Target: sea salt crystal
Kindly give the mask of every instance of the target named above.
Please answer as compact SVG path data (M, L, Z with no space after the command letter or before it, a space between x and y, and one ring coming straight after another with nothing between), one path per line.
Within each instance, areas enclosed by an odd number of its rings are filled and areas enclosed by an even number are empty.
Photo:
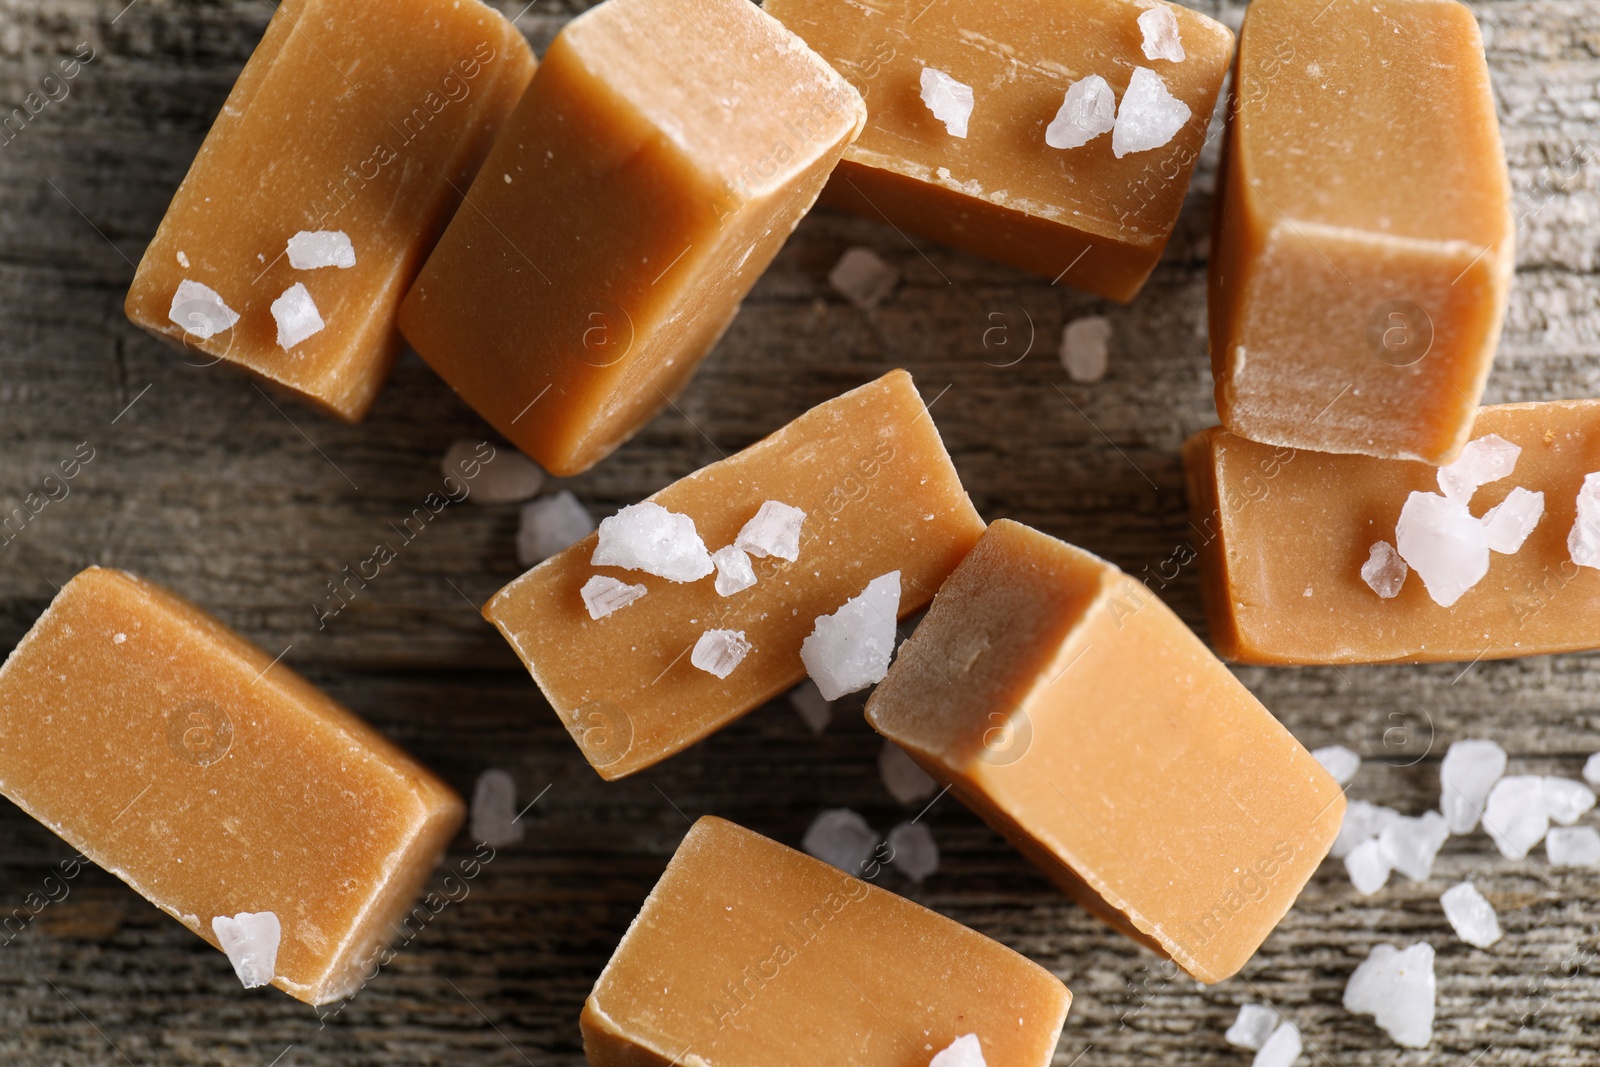
M1481 519L1490 549L1500 554L1513 554L1519 551L1542 517L1544 510L1544 493L1531 491L1515 486L1500 504L1489 510Z
M892 864L913 881L921 882L936 872L939 865L939 850L931 832L925 824L913 822L903 822L894 827L887 838Z
M741 631L714 629L703 633L696 643L690 657L692 665L721 679L725 679L743 660L752 647Z
M901 804L909 806L925 800L933 795L938 789L938 784L894 742L885 740L879 754L878 765L882 781L890 795Z
M1343 999L1344 1008L1352 1013L1373 1015L1378 1026L1386 1031L1395 1042L1405 1047L1424 1048L1431 1042L1436 992L1433 948L1424 941L1401 951L1389 944L1378 944L1350 977Z
M266 911L257 913L241 912L232 917L217 916L212 919L212 929L244 987L255 988L269 984L275 975L276 958L281 939L281 925L274 912Z
M1148 68L1136 67L1122 98L1114 126L1112 146L1114 155L1119 159L1129 154L1155 149L1167 145L1192 116L1190 108L1171 94L1160 76Z
M515 782L509 773L500 769L488 769L480 775L475 784L470 810L470 832L474 841L486 843L495 849L523 841L525 828L517 818Z
M1542 840L1549 828L1550 816L1542 780L1536 776L1511 776L1501 778L1491 790L1483 814L1483 827L1506 858L1523 859L1532 847Z
M1090 75L1072 84L1066 91L1063 101L1056 115L1046 129L1045 139L1048 146L1057 149L1070 149L1079 147L1115 128L1116 102L1114 92L1104 78L1098 75Z
M309 292L303 283L297 283L288 289L271 304L271 312L277 325L277 344L285 350L290 350L324 329L325 325Z
M831 721L832 715L832 704L823 698L815 683L808 679L789 692L789 701L815 736L823 733Z
M184 329L186 334L202 341L232 328L239 320L239 315L230 308L216 291L200 283L185 279L178 284L169 311L169 320Z
M1340 786L1348 785L1357 773L1361 764L1360 756L1347 747L1340 745L1333 745L1316 749L1311 754L1329 773Z
M1300 1057L1303 1047L1301 1035L1297 1027L1292 1023L1284 1020L1261 1047L1253 1061L1252 1067L1291 1067Z
M1546 776L1541 779L1541 787L1546 809L1552 821L1564 826L1570 826L1596 805L1596 793L1582 783L1558 777Z
M1567 540L1571 561L1580 567L1600 568L1600 472L1587 474L1576 498L1576 520Z
M1157 6L1147 10L1137 18L1137 22L1143 35L1142 50L1146 58L1152 60L1164 59L1174 62L1181 62L1186 58L1181 42L1179 25L1173 10L1164 6Z
M774 500L768 500L762 504L756 515L747 522L736 537L733 544L755 558L777 557L792 562L797 560L799 555L799 537L806 514L802 509Z
M544 486L545 474L541 467L530 458L508 447L496 448L481 440L457 439L448 447L441 461L441 472L452 484L463 483L469 487L469 499L482 504L515 503L534 498ZM466 472L476 468L476 474L468 478ZM484 459L485 453L492 458Z
M944 123L949 135L963 139L967 137L969 119L974 107L974 95L971 87L934 68L924 67L920 77L921 99L937 119Z
M1582 772L1583 777L1591 786L1600 788L1600 753L1595 753L1588 757Z
M1600 833L1591 827L1557 827L1550 830L1545 842L1548 861L1554 866L1600 868Z
M1472 883L1465 881L1442 893L1440 900L1446 917L1459 937L1467 943L1479 948L1488 948L1501 938L1502 932L1494 909Z
M1101 380L1106 373L1109 343L1112 335L1112 325L1104 316L1090 316L1070 322L1064 329L1059 353L1061 364L1074 382L1093 382Z
M1369 839L1356 846L1344 859L1347 872L1355 888L1364 896L1371 896L1386 885L1391 872L1391 864L1378 839Z
M1421 882L1429 879L1436 855L1450 834L1442 815L1430 810L1418 818L1402 817L1394 821L1380 833L1378 840L1384 858L1392 869L1400 871L1413 881Z
M596 566L612 566L641 571L676 582L696 581L709 575L714 569L710 554L697 532L692 518L671 511L652 501L626 506L600 523L598 543L590 562Z
M890 296L899 283L899 272L871 250L863 247L848 248L827 276L829 285L858 308L870 311Z
M1469 504L1476 490L1482 486L1509 476L1513 472L1522 448L1497 435L1492 434L1469 442L1454 462L1439 468L1437 477L1441 492L1448 498L1464 505Z
M757 579L748 555L741 548L731 545L718 550L711 557L717 573L715 581L716 592L723 597L730 596L756 585Z
M1399 554L1419 575L1433 600L1441 606L1450 607L1484 577L1490 564L1487 535L1482 523L1472 516L1465 503L1432 493L1412 492L1403 506L1396 530L1396 543Z
M644 597L649 590L642 584L629 584L611 576L595 575L586 582L580 592L591 619L600 620Z
M1272 1008L1262 1005L1246 1003L1241 1006L1234 1022L1225 1033L1225 1040L1232 1045L1254 1051L1261 1049L1278 1025L1278 1015Z
M849 600L834 613L816 618L813 631L801 644L801 657L809 675L825 699L834 700L879 682L886 676L895 646L896 624L900 599L900 572L896 570L872 580L861 594Z
M979 1039L976 1034L968 1034L956 1039L950 1046L936 1054L930 1062L929 1067L987 1067Z
M1507 760L1505 750L1492 740L1468 739L1452 743L1443 760L1440 769L1441 791L1440 808L1450 833L1460 835L1470 833L1476 828L1482 816L1485 803L1494 784L1503 776Z
M587 510L569 490L561 491L529 503L522 508L517 539L517 555L520 565L533 566L573 545L594 531L595 525Z
M1330 851L1331 857L1343 859L1359 845L1378 836L1390 824L1401 817L1397 811L1362 800L1352 800L1347 805L1340 830Z
M288 240L287 253L291 268L298 270L308 270L329 267L347 269L356 266L356 255L350 237L344 231L300 231Z
M815 817L802 839L802 847L805 852L850 874L859 876L879 845L879 837L859 814L847 808L825 809Z
M1409 573L1407 565L1396 550L1389 542L1380 540L1371 546L1368 559L1360 569L1361 578L1380 598L1391 599L1398 596Z

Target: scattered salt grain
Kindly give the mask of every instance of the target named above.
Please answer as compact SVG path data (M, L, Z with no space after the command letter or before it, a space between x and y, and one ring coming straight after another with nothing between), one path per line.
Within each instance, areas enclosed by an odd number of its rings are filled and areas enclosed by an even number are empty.
M1576 498L1576 519L1568 539L1569 552L1573 563L1582 567L1600 568L1600 472L1587 474Z
M974 107L974 95L971 87L934 68L924 67L920 77L921 99L937 119L944 123L950 136L966 139L968 130L968 122Z
M1104 316L1090 316L1073 321L1065 327L1059 351L1061 364L1074 382L1093 382L1101 380L1106 373L1109 343L1112 335L1112 325Z
M516 503L535 497L543 487L545 475L541 467L530 458L508 447L489 448L490 459L485 460L482 453L488 443L481 440L457 439L448 447L441 461L441 473L453 483L465 482L470 488L468 499L484 504ZM475 466L477 473L469 478L465 474Z
M1483 812L1483 827L1505 857L1521 860L1545 835L1549 828L1550 817L1542 780L1536 776L1512 776L1501 778L1492 788Z
M968 1034L956 1039L950 1046L936 1054L930 1062L929 1067L987 1067L979 1039L976 1034Z
M1587 758L1582 774L1583 778L1593 787L1600 788L1600 753L1596 753Z
M888 792L900 804L908 806L924 801L937 791L939 785L893 741L885 740L879 754L878 765L881 778Z
M877 848L880 838L859 814L847 808L825 810L818 814L808 828L802 840L802 847L805 852L850 874L859 876Z
M1417 818L1402 817L1394 821L1381 832L1378 839L1383 856L1391 868L1418 882L1426 881L1430 876L1436 855L1450 834L1444 818L1437 812L1430 811Z
M1164 59L1174 62L1182 62L1186 57L1181 42L1179 26L1174 12L1166 6L1157 6L1147 10L1138 17L1137 22L1143 35L1142 50L1146 58L1152 60Z
M200 283L185 279L180 282L175 292L169 312L169 320L184 329L186 334L202 341L230 329L239 321L239 315L227 305L216 291Z
M1473 495L1479 487L1509 476L1513 472L1522 448L1497 435L1491 434L1467 443L1454 463L1438 468L1438 484L1443 495L1464 505L1469 504Z
M295 283L271 304L271 312L277 326L277 344L287 352L324 329L325 324L309 292L303 283Z
M1600 833L1591 827L1557 827L1550 830L1545 842L1548 861L1554 866L1600 868Z
M1521 487L1514 487L1502 502L1485 513L1480 520L1485 528L1488 543L1491 550L1503 554L1513 554L1519 551L1542 517L1544 510L1544 493L1531 492Z
M1386 885L1391 872L1391 865L1378 839L1369 839L1356 846L1344 859L1347 872L1354 887L1364 896L1371 896Z
M1359 845L1378 836L1390 824L1401 817L1397 811L1362 800L1352 800L1347 805L1340 830L1330 851L1334 858L1345 858Z
M474 841L486 843L495 849L523 841L525 828L517 819L515 782L509 773L500 769L490 769L483 772L476 781L470 809L470 832Z
M721 679L725 679L743 660L752 647L741 631L714 629L703 633L696 643L690 657L692 665Z
M751 587L758 582L748 555L740 547L729 545L712 554L712 562L716 569L715 589L719 596L728 597Z
M308 270L329 267L347 269L356 266L356 255L350 237L344 231L300 231L288 240L287 251L290 266L297 270Z
M1063 101L1056 115L1046 129L1045 139L1048 146L1057 149L1070 149L1079 147L1115 128L1116 102L1114 92L1104 78L1098 75L1090 75L1072 84L1066 91Z
M1465 942L1479 948L1489 948L1501 938L1502 932L1494 909L1478 890L1469 882L1464 881L1443 893L1440 899L1446 918L1459 937Z
M734 545L755 558L773 556L792 562L798 559L800 534L806 514L803 510L775 500L768 500L762 504L756 515L747 522L735 539Z
M598 543L591 559L593 565L639 570L676 582L696 581L709 575L714 569L710 554L697 532L692 518L671 511L652 501L626 506L600 523Z
M1404 561L1419 574L1430 596L1439 606L1450 607L1482 579L1488 570L1489 554L1487 535L1482 523L1472 516L1465 503L1432 493L1412 492L1403 506L1396 530L1397 549Z
M1347 747L1340 745L1333 745L1316 749L1311 754L1329 773L1340 786L1348 785L1358 772L1361 762L1360 756Z
M1233 1046L1255 1051L1261 1049L1277 1027L1279 1015L1268 1006L1247 1003L1242 1005L1234 1022L1225 1033L1225 1040Z
M890 296L899 283L899 273L872 250L862 247L848 248L828 275L829 285L858 308L870 311Z
M1409 573L1407 565L1393 546L1389 542L1380 540L1371 546L1368 559L1362 566L1360 572L1362 579L1380 598L1391 599L1398 596Z
M1301 1056L1303 1045L1299 1029L1292 1023L1285 1021L1276 1029L1261 1047L1253 1061L1252 1067L1291 1067Z
M808 679L789 692L789 701L815 736L823 733L831 721L832 715L832 704L823 698L815 683Z
M1441 791L1440 808L1450 833L1460 835L1470 833L1476 828L1482 816L1485 803L1494 784L1503 776L1507 760L1505 750L1492 740L1468 739L1452 743L1442 762L1440 770Z
M1373 1015L1378 1026L1386 1031L1395 1042L1405 1047L1424 1048L1431 1042L1436 992L1433 948L1424 941L1401 951L1389 944L1378 944L1350 977L1343 999L1344 1008L1352 1013Z
M1570 826L1584 814L1593 809L1596 803L1596 793L1583 783L1558 777L1546 776L1540 780L1546 809L1552 821L1564 826Z
M594 531L595 524L585 508L569 490L562 490L557 493L534 501L524 506L521 512L517 541L518 560L524 566L533 566L573 545Z
M903 822L894 827L887 838L892 864L913 881L921 882L936 872L939 865L939 851L931 832L925 824L913 822Z
M190 260L183 250L176 251L176 259L180 266L186 269L190 268Z
M1129 154L1155 149L1166 145L1191 118L1191 109L1171 94L1160 76L1148 68L1136 67L1125 90L1117 115L1113 133L1112 152L1119 159Z
M647 586L628 584L612 576L596 575L590 578L581 589L581 596L592 620L602 619L642 598L648 591Z
M886 676L895 645L896 625L900 600L900 572L896 570L872 580L861 594L849 600L834 613L816 618L813 631L801 644L801 658L810 676L825 699L834 700L879 682Z
M281 925L274 912L266 911L257 913L241 912L232 917L217 916L212 919L212 929L244 987L255 988L269 984L275 975L276 958L281 939Z

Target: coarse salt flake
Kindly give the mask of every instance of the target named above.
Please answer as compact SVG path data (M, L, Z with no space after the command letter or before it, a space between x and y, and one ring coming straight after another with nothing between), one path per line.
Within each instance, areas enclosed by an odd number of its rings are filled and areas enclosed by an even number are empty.
M1063 150L1077 148L1114 129L1116 117L1116 102L1114 93L1109 84L1100 75L1090 75L1073 83L1066 91L1058 112L1046 128L1045 139L1049 147Z
M277 344L287 352L325 328L325 324L309 291L303 283L296 283L280 295L271 305L271 312L277 326Z
M1451 607L1486 575L1489 564L1488 536L1482 523L1471 515L1465 503L1432 493L1412 492L1403 507L1396 527L1396 544L1399 555L1421 578L1431 598L1440 606Z
M1109 343L1113 332L1111 322L1103 316L1089 316L1072 321L1065 327L1060 347L1060 360L1072 381L1085 383L1099 381L1104 377L1107 368Z
M1476 490L1482 486L1509 476L1513 471L1522 449L1498 435L1491 434L1469 442L1454 462L1439 468L1437 478L1441 493L1449 499L1468 505Z
M798 560L800 532L807 513L799 508L774 500L766 500L739 532L733 544L755 558L777 557L791 562Z
M646 501L623 508L600 523L598 542L590 561L594 565L639 570L676 582L696 581L711 574L714 569L710 554L700 537L691 518L671 511L654 502Z
M1181 62L1186 58L1181 42L1180 30L1177 18L1171 8L1164 6L1156 6L1147 10L1138 17L1137 21L1143 37L1142 50L1147 59Z
M269 984L275 976L276 957L281 940L281 925L274 912L266 911L257 913L241 912L231 917L218 915L212 919L212 929L244 988L255 988Z
M814 629L801 645L801 658L810 676L825 699L832 700L875 684L886 676L895 645L896 625L901 593L900 572L896 570L872 580L861 594L849 600L834 613L816 618Z
M741 663L752 647L742 631L713 629L705 631L697 641L691 654L691 665L724 680Z
M1587 475L1577 495L1576 502L1576 518L1568 539L1568 547L1572 562L1581 567L1600 568L1600 471Z
M716 569L715 589L719 596L727 597L754 586L758 581L748 555L740 547L729 545L712 554L712 562Z
M921 97L923 102L938 120L944 123L950 136L963 139L967 137L969 119L975 105L973 91L971 87L934 68L924 66L920 79Z
M1484 526L1489 547L1493 551L1502 554L1513 554L1519 551L1544 514L1544 493L1532 492L1522 487L1514 487L1502 502L1485 513L1480 520Z
M987 1067L979 1039L976 1034L970 1033L957 1038L947 1047L936 1054L930 1062L929 1067Z
M1361 578L1380 598L1391 599L1399 595L1410 569L1390 542L1380 540L1371 546L1368 559L1360 569Z
M1467 943L1479 948L1488 948L1503 936L1494 909L1472 883L1464 881L1441 894L1441 904L1447 919L1459 937Z
M899 272L871 250L863 247L852 247L847 249L828 275L829 285L858 308L870 311L890 296L900 281Z
M561 490L555 494L535 500L525 505L521 512L516 544L518 560L524 566L533 566L573 545L594 531L595 524L589 513L570 490Z
M348 269L356 266L356 255L350 237L343 231L301 231L288 239L287 254L291 268L298 270L309 270L330 267Z
M1112 151L1118 160L1129 154L1152 150L1167 145L1192 117L1191 108L1171 94L1161 76L1147 68L1137 67L1133 72L1119 107L1113 131Z
M581 589L581 595L591 619L598 620L606 617L645 596L649 590L642 584L629 584L611 576L595 575L590 578Z
M205 285L185 278L177 286L169 312L169 320L184 329L185 333L203 341L230 329L239 321L239 315L230 308L216 291Z

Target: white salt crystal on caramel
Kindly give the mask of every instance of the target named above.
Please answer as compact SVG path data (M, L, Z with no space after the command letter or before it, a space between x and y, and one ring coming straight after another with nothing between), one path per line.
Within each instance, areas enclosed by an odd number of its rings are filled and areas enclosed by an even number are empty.
M518 561L524 566L533 566L573 545L595 531L595 523L581 503L568 489L528 503L521 511L517 542Z
M1378 836L1390 824L1401 817L1397 811L1362 800L1351 800L1347 805L1340 830L1330 851L1332 858L1344 858L1359 845Z
M1252 1063L1252 1067L1291 1067L1299 1058L1303 1049L1302 1037L1297 1027L1292 1023L1284 1020L1273 1032L1261 1047Z
M1343 745L1332 745L1313 750L1311 754L1329 773L1340 786L1348 785L1353 779L1361 766L1361 760L1358 754Z
M1116 102L1114 92L1103 77L1092 74L1073 83L1066 91L1061 105L1055 117L1046 128L1045 139L1049 147L1062 150L1077 148L1114 129L1116 116Z
M878 765L882 781L890 795L902 805L911 805L927 799L937 791L938 785L903 749L892 741L886 739L880 751Z
M887 839L892 864L913 881L922 882L937 871L939 864L939 850L931 832L925 824L914 822L903 822L895 826L890 832Z
M797 560L799 555L799 538L806 514L802 509L774 500L768 500L763 503L755 516L746 523L733 542L738 548L756 558L776 557L792 562Z
M696 643L691 654L691 665L725 680L741 662L752 648L742 631L714 629L704 632Z
M515 780L504 770L491 768L481 773L475 784L470 809L470 833L474 841L486 843L495 848L503 847L523 841L525 828L517 819Z
M1479 948L1488 948L1501 938L1502 932L1494 909L1471 882L1462 882L1441 895L1441 904L1447 919L1459 937L1465 942Z
M1368 558L1359 571L1363 580L1380 598L1391 599L1399 595L1409 572L1407 565L1393 546L1381 540L1371 546Z
M1344 1008L1351 1013L1373 1015L1378 1026L1386 1031L1396 1043L1409 1048L1424 1048L1431 1042L1436 992L1433 948L1423 941L1401 951L1389 944L1378 944L1353 973L1347 984L1343 999Z
M1398 870L1414 881L1425 881L1430 877L1432 866L1439 850L1449 836L1449 830L1442 816L1430 810L1418 818L1402 817L1389 824L1379 835L1378 842L1384 859L1393 870Z
M270 984L274 976L277 954L281 939L281 925L275 913L267 911L258 913L241 912L232 917L217 916L212 919L212 929L244 987L248 989Z
M1186 58L1181 42L1179 25L1173 10L1164 6L1156 6L1147 10L1138 17L1137 22L1143 35L1142 50L1147 59L1180 62Z
M657 504L648 501L625 507L600 523L598 543L590 562L596 566L611 566L641 571L676 582L696 581L709 575L714 569L710 554L697 532L691 517L672 512Z
M858 308L870 310L876 307L892 293L899 283L899 273L872 250L861 247L853 247L846 250L828 275L829 285Z
M1492 788L1503 775L1507 760L1505 749L1491 740L1467 739L1452 743L1442 762L1440 770L1441 789L1440 810L1451 834L1467 834L1474 830L1482 817L1483 809Z
M300 231L288 240L287 254L291 268L298 270L309 270L330 267L348 269L356 266L356 254L349 236L343 231Z
M802 850L858 878L863 872L863 867L872 857L879 843L879 837L859 814L848 808L826 809L815 817L802 839Z
M823 698L815 683L808 679L789 692L789 701L813 734L819 735L825 731L832 719L832 703Z
M197 339L204 340L230 329L239 321L239 315L228 306L217 292L204 284L186 279L180 282L174 294L169 313L169 320Z
M987 1067L979 1039L976 1034L968 1034L957 1038L946 1048L935 1055L929 1063L929 1067Z
M1152 150L1167 145L1190 118L1192 113L1188 105L1172 95L1161 77L1149 68L1135 67L1117 113L1112 142L1113 153L1119 159L1129 154Z
M1371 896L1386 885L1393 868L1378 839L1368 839L1355 846L1344 859L1347 872L1354 887L1364 896Z
M611 576L595 575L586 582L580 592L591 619L599 620L633 603L647 594L647 586L640 584L629 584Z
M1600 868L1600 833L1591 827L1557 827L1550 830L1545 842L1548 861L1554 866Z
M1576 520L1567 540L1571 561L1581 567L1600 568L1600 472L1587 474L1576 498Z
M808 673L825 699L833 700L880 682L886 676L895 646L896 626L900 600L900 572L896 570L872 580L861 594L850 599L833 614L817 617L813 631L802 643L800 654Z
M1513 471L1521 451L1520 447L1494 433L1469 442L1454 462L1439 468L1437 477L1441 492L1445 496L1464 505L1469 503L1476 490L1482 486L1509 476Z
M303 283L296 283L280 295L271 305L271 312L277 326L277 344L285 350L290 350L325 328L325 324L309 291Z
M1101 380L1106 373L1109 344L1112 334L1112 325L1104 316L1090 316L1073 321L1065 327L1060 348L1060 361L1071 379L1076 382L1092 382Z
M939 121L944 123L950 136L963 139L967 138L969 118L974 108L974 95L971 87L934 68L924 66L920 80L922 101Z
M1515 487L1500 504L1486 512L1480 520L1485 528L1488 545L1492 551L1503 554L1513 554L1519 551L1542 517L1544 510L1544 493L1532 492L1522 487Z
M1228 1044L1254 1051L1259 1050L1266 1042L1278 1025L1278 1014L1268 1006L1248 1003L1240 1006L1237 1017L1224 1036Z
M729 545L712 554L712 562L716 569L715 589L719 596L726 597L755 586L757 579L748 555L740 547Z
M1399 556L1418 574L1432 599L1441 606L1450 607L1484 577L1490 564L1487 534L1482 523L1472 516L1465 503L1432 493L1412 492L1403 506L1396 530L1396 543Z
M450 444L441 461L441 471L444 477L467 486L469 491L468 499L483 504L515 503L534 498L544 486L545 473L532 459L508 447L491 448L491 459L483 460L483 450L488 444L482 440L458 439ZM465 474L476 466L476 473L470 478Z

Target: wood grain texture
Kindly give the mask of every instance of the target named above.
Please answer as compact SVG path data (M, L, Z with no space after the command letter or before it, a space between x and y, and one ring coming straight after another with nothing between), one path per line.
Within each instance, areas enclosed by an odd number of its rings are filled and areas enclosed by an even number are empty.
M514 575L515 507L451 506L344 611L319 629L314 608L343 567L365 557L440 481L437 463L448 441L486 430L415 356L406 356L367 424L341 427L218 368L192 367L125 323L120 306L134 265L272 9L252 0L0 0L0 115L37 89L53 63L87 40L97 56L0 154L0 508L9 511L83 441L96 450L84 472L0 552L0 649L15 644L61 582L90 562L128 567L191 597L313 678L465 790L486 766L510 769L528 799L547 786L522 844L504 849L371 985L323 1027L311 1010L271 990L241 992L224 959L99 870L87 869L0 950L0 1062L24 1064L430 1065L582 1063L576 1020L584 995L693 817L714 812L793 844L820 807L852 805L883 831L904 816L876 780L877 743L852 704L829 733L814 739L784 704L770 706L640 778L606 786L587 767L476 605ZM1129 308L1111 306L858 219L822 212L805 220L685 396L609 462L568 484L598 517L753 441L821 400L900 365L914 373L981 513L1023 520L1140 572L1165 560L1186 537L1178 443L1215 419L1203 335L1205 258L1216 148L1214 136L1170 248L1145 293ZM1591 874L1499 859L1484 836L1450 840L1429 884L1397 881L1371 901L1358 899L1337 863L1326 866L1241 978L1203 989L1071 907L975 817L944 799L927 816L944 852L944 868L920 890L889 873L882 882L1013 946L1056 971L1076 994L1057 1065L1247 1064L1221 1037L1240 1001L1270 999L1303 1029L1311 1064L1592 1064L1600 1054L1600 908ZM1518 199L1519 271L1489 401L1600 396L1600 6L1590 0L1490 0L1479 5ZM1415 814L1437 803L1437 759L1460 736L1492 736L1512 751L1514 771L1575 774L1600 741L1600 655L1474 665L1241 671L1241 677L1308 746L1344 742L1369 758L1351 793ZM1439 950L1438 1032L1430 1054L1405 1053L1338 1005L1346 977L1375 942L1424 939ZM13 807L0 807L0 920L36 893L69 849ZM849 244L872 246L904 272L899 292L863 316L826 289L825 272ZM1054 355L1063 322L1085 313L1106 313L1116 326L1110 375L1094 386L1070 385ZM1507 937L1487 953L1460 944L1443 921L1438 893L1469 874L1500 910ZM540 1L518 21L539 51L580 4ZM1201 622L1195 577L1185 570L1163 593L1188 621ZM1242 4L1198 5L1237 27Z

